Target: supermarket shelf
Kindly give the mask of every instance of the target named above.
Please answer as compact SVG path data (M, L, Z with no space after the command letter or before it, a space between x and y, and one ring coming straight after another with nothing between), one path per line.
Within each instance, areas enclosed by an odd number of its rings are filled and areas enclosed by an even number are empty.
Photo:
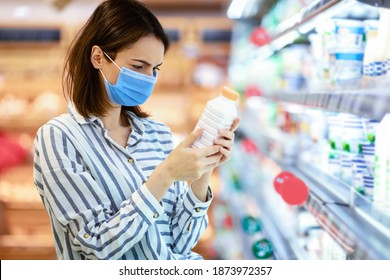
M265 97L274 101L298 104L305 106L323 109L329 111L354 114L363 117L380 121L386 113L390 113L390 93L389 89L383 90L376 89L371 91L367 90L336 91L335 92L313 93L290 93L271 95Z
M321 185L321 188L326 190L334 195L337 199L339 201L355 209L358 215L367 222L373 224L373 226L378 228L390 238L390 215L381 211L374 206L371 200L355 191L352 187L338 179L328 174L322 172L312 165L306 163L298 162L297 164L298 168L305 176L315 180L318 185Z
M305 34L315 27L315 24L327 18L330 18L342 9L346 8L352 4L356 4L357 1L353 0L317 0L311 2L309 5L303 8L296 14L282 21L275 29L272 33L270 43L260 48L258 53L266 53L265 58L275 52L281 49L292 42L299 37L299 33Z
M50 91L54 92L59 94L62 93L62 84L60 79L53 77L51 80L45 79L28 80L22 83L18 80L14 79L7 79L4 83L0 85L0 96L7 94L13 94L19 97L30 98L32 99L45 92Z
M49 231L49 234L41 235L33 235L29 234L23 235L0 235L0 259L5 260L57 260L53 239Z
M349 0L345 1L339 0L316 0L318 1L313 1L307 6L302 8L298 13L291 17L286 19L279 24L276 28L277 35L272 39L275 40L283 36L290 32L298 30L303 26L309 22L315 19L320 15L339 5L352 2L356 2L353 0Z
M371 203L366 203L362 205L361 198L347 187L333 178L317 170L314 170L307 165L298 163L287 165L277 159L269 158L273 161L283 170L291 172L304 181L310 189L309 198L306 204L307 209L314 215L320 224L342 247L348 251L351 258L356 259L390 259L390 249L383 244L390 244L390 226L388 225L390 218L384 214L373 210ZM242 126L244 133L250 138L260 147L264 141L260 133L250 129L246 126ZM265 152L265 156L270 156ZM246 123L244 119L242 123Z
M36 132L38 129L40 127L50 120L50 117L44 118L28 118L16 117L14 118L0 119L0 131L11 131L18 132L23 131L21 132L27 131Z
M259 201L258 196L243 192L239 194L225 193L225 196L231 208L234 222L237 226L236 232L240 238L243 246L243 257L246 259L255 259L251 250L251 246L254 240L254 238L244 232L240 220L245 216L249 214L244 211L248 210L243 205L249 206L255 203L260 213L267 213L259 216L262 224L262 234L272 243L274 250L274 258L284 260L294 260L302 258L303 254L298 247L291 239L287 238L283 232L278 226L275 221L269 213L272 213L272 207L265 202L267 201ZM221 177L224 183L228 185L233 183L228 177L226 167L221 168ZM244 189L248 190L252 189L249 182L244 177L240 177L240 183L244 185ZM230 187L231 190L234 187Z
M310 190L310 198L306 206L311 213L318 219L322 227L335 238L338 243L351 254L352 258L385 259L390 259L390 248L386 248L385 244L389 244L390 240L390 227L380 222L382 221L387 223L390 219L383 214L378 212L377 217L370 214L369 207L372 205L367 203L363 209L358 205L353 206L345 202L345 197L336 195L339 189L341 193L346 192L345 187L341 182L336 184L334 179L318 171L314 174L313 169L307 169L308 165L298 165L296 166L283 166L283 170L289 171L305 181ZM349 190L351 195L353 190Z
M383 7L390 8L390 4L389 1L381 0L315 0L305 7L304 7L297 13L281 22L276 28L269 44L263 46L261 51L268 53L271 53L279 50L291 43L299 36L299 33L304 34L309 32L315 27L317 23L335 16L340 10L346 10L353 5L357 4L358 2L378 7Z
M269 215L269 213L273 213L274 209L272 209L274 205L267 203L258 200L258 196L255 196L261 208L262 213L268 213L261 216L264 229L263 230L265 234L268 238L274 245L274 253L276 259L285 260L290 260L307 259L306 255L295 241L291 239L286 237L282 230L280 228L277 220L273 219L273 215Z
M246 205L249 203L248 198L244 192L240 191L231 191L235 189L233 183L229 177L229 173L226 167L220 168L220 177L225 186L227 187L221 197L228 203L233 221L233 224L235 224L234 230L238 237L241 243L242 249L242 257L247 260L251 259L252 260L256 259L251 251L251 247L255 236L251 236L245 233L242 227L241 221L243 217L250 215L245 207L242 207L242 205Z
M390 2L386 0L357 0L360 2L374 6L386 8L390 8Z

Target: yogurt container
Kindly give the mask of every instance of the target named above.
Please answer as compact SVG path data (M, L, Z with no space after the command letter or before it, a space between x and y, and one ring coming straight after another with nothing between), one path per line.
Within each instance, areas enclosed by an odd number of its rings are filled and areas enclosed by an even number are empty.
M332 82L338 85L347 85L356 86L356 82L362 78L363 62L364 54L363 50L342 48L338 48L330 51L330 74Z
M359 49L363 51L365 46L365 25L364 21L355 20L339 19L334 20L334 44L336 48L352 48Z

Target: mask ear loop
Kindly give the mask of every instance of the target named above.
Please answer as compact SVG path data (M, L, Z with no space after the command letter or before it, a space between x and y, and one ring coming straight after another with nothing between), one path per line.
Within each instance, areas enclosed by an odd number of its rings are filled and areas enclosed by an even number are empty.
M101 73L104 79L104 80L108 82L108 81L103 72L100 68L99 70Z
M103 52L112 63L114 63L115 66L120 70L122 69L114 62L116 61L113 61L107 53L103 51ZM100 68L99 71L100 71L102 75L106 82L107 81L108 81L103 72Z
M109 57L107 53L103 51L103 52L112 63L114 63L115 66L120 70L122 69L116 64L114 60L111 59L110 56Z

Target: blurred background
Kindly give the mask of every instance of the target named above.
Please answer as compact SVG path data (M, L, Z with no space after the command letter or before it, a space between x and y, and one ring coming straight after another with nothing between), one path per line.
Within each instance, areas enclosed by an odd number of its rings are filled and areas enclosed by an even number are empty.
M208 259L390 259L390 140L389 135L390 89L390 1L289 0L142 0L158 16L171 41L171 47L165 58L153 95L143 106L154 118L169 125L177 143L194 128L208 100L217 96L222 86L230 86L240 93L238 106L242 122L237 132L234 158L213 174L212 183L215 198L209 211L210 225L194 250ZM52 118L66 112L67 102L63 96L61 79L65 55L71 41L101 0L0 0L0 259L56 259L49 220L32 180L33 143L37 129ZM289 199L291 193L298 194L296 200Z

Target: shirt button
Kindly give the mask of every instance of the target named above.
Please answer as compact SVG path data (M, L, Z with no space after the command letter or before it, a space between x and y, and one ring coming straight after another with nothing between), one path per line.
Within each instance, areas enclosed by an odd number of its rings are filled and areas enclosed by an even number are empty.
M86 239L89 238L89 234L87 233L86 233L82 236Z
M198 207L196 208L195 209L196 212L200 212L201 209Z
M128 163L132 164L133 162L134 164L134 159L132 158L128 158Z
M156 218L154 219L158 218L159 214L158 216L158 213L154 213L153 218Z

